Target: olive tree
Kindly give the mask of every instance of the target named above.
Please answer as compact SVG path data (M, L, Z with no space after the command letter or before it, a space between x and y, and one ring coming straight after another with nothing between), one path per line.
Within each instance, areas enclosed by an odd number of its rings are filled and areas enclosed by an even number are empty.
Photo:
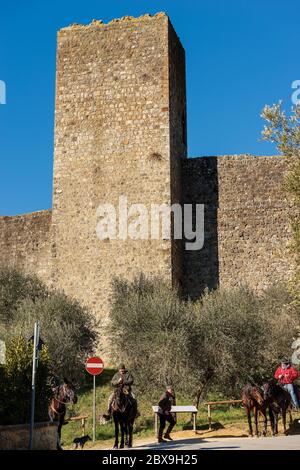
M295 275L293 281L293 289L299 301L300 299L300 209L299 211L300 203L300 104L294 107L289 115L283 110L281 101L273 106L265 106L261 115L266 122L262 134L262 138L275 144L279 152L283 155L287 156L290 160L289 168L286 174L284 185L286 192L294 206L294 210L291 219L291 224L293 231L293 250L295 254L296 264Z
M133 370L138 388L148 395L157 394L159 389L171 382L179 392L195 397L197 402L210 391L219 392L226 396L238 396L243 385L249 381L262 382L264 378L271 376L276 365L282 356L291 354L291 346L297 326L297 315L291 303L291 296L285 286L275 286L259 295L246 287L239 287L232 289L217 289L203 294L202 298L195 302L182 300L176 291L159 279L149 280L142 276L131 282L118 279L114 281L108 335L116 362L123 361Z

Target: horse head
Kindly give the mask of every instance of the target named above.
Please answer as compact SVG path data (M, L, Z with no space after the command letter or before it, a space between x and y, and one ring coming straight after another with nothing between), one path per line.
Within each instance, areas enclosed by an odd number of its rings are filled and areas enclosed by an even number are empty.
M263 384L263 396L265 400L269 400L274 397L275 394L276 396L276 391L277 385L276 381L273 379L271 379Z
M244 387L242 391L242 400L244 404L245 407L250 406L253 401L257 403L258 405L262 406L264 403L264 396L263 391L258 385L251 382L252 383L248 382Z
M130 387L127 385L123 385L122 390L123 394L126 396L128 396L130 392Z
M115 411L119 411L123 412L125 409L127 402L127 398L129 394L129 387L125 385L121 385L116 388L114 396L113 404L113 408Z
M66 379L65 378L63 384L61 387L61 392L63 399L63 400L65 403L76 404L78 400L78 398L75 391L75 386L71 382Z
M261 407L264 403L264 394L262 389L257 385L256 385L252 387L252 397Z

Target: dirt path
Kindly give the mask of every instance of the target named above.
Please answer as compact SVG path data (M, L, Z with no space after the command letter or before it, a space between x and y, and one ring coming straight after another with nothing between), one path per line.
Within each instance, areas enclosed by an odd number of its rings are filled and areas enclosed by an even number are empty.
M228 425L223 428L210 431L197 431L197 435L192 431L176 431L172 433L173 441L163 444L158 444L153 434L152 436L141 438L134 437L134 448L138 449L191 450L195 449L230 450L300 450L300 425L297 419L290 433L294 435L285 436L281 434L275 437L271 437L270 432L268 437L249 438L244 423L239 423ZM113 447L113 439L94 443L87 443L84 450L111 450ZM66 451L71 449L70 446Z

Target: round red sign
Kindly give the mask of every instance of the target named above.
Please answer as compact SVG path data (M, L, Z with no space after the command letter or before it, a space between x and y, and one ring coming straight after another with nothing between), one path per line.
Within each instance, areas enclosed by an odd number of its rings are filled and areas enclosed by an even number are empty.
M85 367L88 373L92 375L100 375L104 370L104 364L101 358L97 357L91 357L87 359Z

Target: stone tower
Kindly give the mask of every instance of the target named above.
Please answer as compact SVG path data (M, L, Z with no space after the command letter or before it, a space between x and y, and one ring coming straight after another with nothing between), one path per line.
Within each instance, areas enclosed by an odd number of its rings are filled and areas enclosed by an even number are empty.
M156 204L181 202L181 159L186 157L186 121L185 52L167 16L161 13L152 17L148 15L138 18L127 17L105 24L95 20L89 26L73 25L58 31L57 53L54 174L52 232L53 282L68 294L88 305L99 315L106 316L111 280L115 275L130 278L143 271L147 275L158 275L174 283L181 283L182 269L182 253L180 244L171 240L111 239L99 240L96 233L97 219L96 210L99 205L109 203L118 208L119 196L126 196L128 204L141 203L149 207L150 202Z

